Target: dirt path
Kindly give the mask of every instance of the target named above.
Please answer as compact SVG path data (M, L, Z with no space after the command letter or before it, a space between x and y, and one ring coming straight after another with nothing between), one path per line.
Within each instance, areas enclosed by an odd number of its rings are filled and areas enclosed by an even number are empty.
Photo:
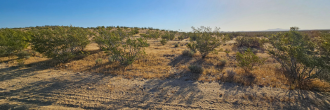
M330 109L329 96L323 93L307 91L287 90L265 87L246 87L237 85L232 83L214 82L198 82L190 80L193 74L186 74L176 78L162 80L158 79L126 79L119 76L113 76L95 73L75 73L34 66L25 68L7 67L3 62L0 66L0 108L3 109L77 109L297 109L301 110L308 109Z

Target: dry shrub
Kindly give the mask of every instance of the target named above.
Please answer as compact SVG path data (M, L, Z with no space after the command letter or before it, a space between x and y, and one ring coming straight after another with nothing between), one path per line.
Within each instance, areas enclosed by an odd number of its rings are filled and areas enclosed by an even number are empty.
M194 73L203 73L203 71L204 71L202 66L196 65L191 65L188 67L191 72Z
M188 56L191 57L196 53L194 51L190 50L184 50L183 52L182 50L182 55L184 56Z

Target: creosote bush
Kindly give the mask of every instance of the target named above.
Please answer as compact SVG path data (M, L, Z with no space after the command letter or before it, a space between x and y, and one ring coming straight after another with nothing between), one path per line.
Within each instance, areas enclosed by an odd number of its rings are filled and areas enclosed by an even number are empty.
M192 27L192 28L194 32L195 38L196 36L196 41L192 41L186 46L193 51L199 51L201 54L203 59L204 58L210 53L213 52L215 52L215 48L217 48L223 42L219 41L221 40L221 37L220 36L216 36L219 32L219 28L216 28L215 31L212 31L212 28L208 27L201 26L200 28L196 28Z
M238 61L238 66L242 67L245 71L245 72L249 72L252 71L254 66L258 65L262 65L266 59L264 59L260 58L253 53L250 48L248 49L246 50L248 51L244 51L246 52L242 54L238 52L236 55L237 63Z
M39 29L33 30L33 34L31 42L32 46L32 49L38 52L46 55L47 57L55 59L61 62L64 62L69 60L73 58L77 55L81 53L78 52L84 51L83 50L90 41L88 39L88 35L92 35L91 34L88 30L82 28L76 27L71 27L73 26L67 27L61 26L57 26L52 28Z
M24 49L28 47L28 44L31 38L31 33L27 32L19 31L21 30L7 29L0 29L0 58L1 56L5 56L14 55L16 53L18 53Z
M164 45L169 41L167 39L163 39L159 41L161 42L160 43L163 45Z
M302 87L303 82L309 79L313 78L313 76L317 76L329 68L329 60L326 56L328 55L324 53L322 49L316 50L317 46L309 37L298 32L299 27L291 27L289 32L276 34L269 38L270 42L273 46L274 48L269 50L269 54L271 55L281 64L282 68L290 74L299 85L298 86Z
M125 33L125 31L120 30L109 32L111 31L107 31L103 30L98 33L101 34L94 39L96 43L104 49L102 50L109 51L109 57L110 55L109 61L118 61L123 65L127 66L133 63L137 57L141 56L141 54L144 54L144 47L148 47L149 45L146 40L145 38L132 38L130 33Z
M263 38L251 37L238 37L236 38L237 46L237 47L241 47L256 48L260 48L262 47L264 43L268 42L268 40Z

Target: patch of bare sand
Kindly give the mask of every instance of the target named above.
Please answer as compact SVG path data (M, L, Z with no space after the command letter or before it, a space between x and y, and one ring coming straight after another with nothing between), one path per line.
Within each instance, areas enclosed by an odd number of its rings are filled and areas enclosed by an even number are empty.
M297 109L301 110L306 109L330 109L329 97L326 93L298 90L288 90L266 87L255 86L251 87L241 86L233 83L213 82L208 82L204 83L192 80L194 75L188 72L180 77L162 80L158 79L144 79L140 78L130 79L126 79L121 76L113 76L96 73L75 73L67 71L63 71L46 68L37 67L21 68L9 67L11 68L0 68L0 108L6 108L13 109L17 108L32 109L122 109Z

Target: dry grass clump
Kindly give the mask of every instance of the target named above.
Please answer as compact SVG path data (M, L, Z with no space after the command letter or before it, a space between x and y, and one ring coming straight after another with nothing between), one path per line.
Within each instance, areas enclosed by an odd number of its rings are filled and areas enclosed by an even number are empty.
M191 65L188 67L191 72L196 73L200 73L198 74L203 73L203 67L202 67L198 65Z

